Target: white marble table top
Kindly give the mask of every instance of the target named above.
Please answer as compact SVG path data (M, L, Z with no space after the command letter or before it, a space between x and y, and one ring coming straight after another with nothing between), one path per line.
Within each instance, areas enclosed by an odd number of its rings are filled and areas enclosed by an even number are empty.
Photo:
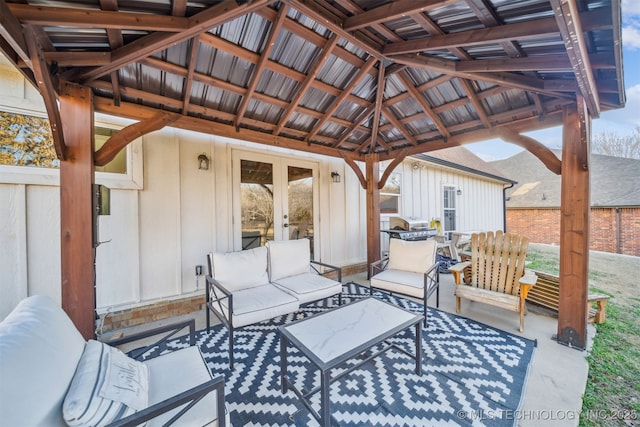
M390 331L403 329L419 320L423 317L374 298L367 298L357 302L342 306L338 308L280 328L287 331L287 335L295 339L322 362L327 363L361 347L366 347L369 342L377 340L381 336L391 336Z

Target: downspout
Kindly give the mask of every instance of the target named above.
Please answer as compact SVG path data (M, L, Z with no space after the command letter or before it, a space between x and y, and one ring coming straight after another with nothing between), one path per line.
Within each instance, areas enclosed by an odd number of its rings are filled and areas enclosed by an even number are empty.
M621 252L621 209L620 207L616 207L616 253L620 254Z
M511 188L515 185L515 182L512 182L509 186L503 187L503 230L506 234L507 230L507 225L506 208L506 204L507 200L506 191Z

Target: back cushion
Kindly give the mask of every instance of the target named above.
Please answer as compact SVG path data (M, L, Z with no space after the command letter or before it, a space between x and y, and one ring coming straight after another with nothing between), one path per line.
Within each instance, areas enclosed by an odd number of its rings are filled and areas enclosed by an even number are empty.
M213 277L230 291L235 291L262 285L268 283L267 260L267 247L259 247L243 251L224 253L213 253L212 259Z
M47 296L39 295L22 300L0 325L0 424L8 426L49 426L64 425L62 414L62 403L84 349L86 342L59 304Z
M389 261L388 268L390 269L420 273L424 273L427 269L433 265L435 261L436 245L436 241L432 239L417 241L405 241L400 239L392 238L389 244Z
M269 252L270 279L272 282L282 278L288 277L299 274L308 273L310 270L310 242L307 238L303 239L284 241L269 241L267 245Z

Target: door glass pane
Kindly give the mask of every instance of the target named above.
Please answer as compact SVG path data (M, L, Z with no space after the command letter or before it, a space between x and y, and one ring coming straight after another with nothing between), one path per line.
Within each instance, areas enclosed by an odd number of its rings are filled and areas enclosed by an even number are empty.
M249 249L264 245L266 241L273 240L274 205L273 190L273 164L247 160L241 160L241 183L240 187L241 211L242 249Z
M443 192L444 221L444 230L448 237L451 239L450 232L456 230L456 216L455 195L456 187L445 186Z
M289 239L309 238L311 242L311 254L313 259L313 180L312 169L298 167L288 166L288 193L289 235Z

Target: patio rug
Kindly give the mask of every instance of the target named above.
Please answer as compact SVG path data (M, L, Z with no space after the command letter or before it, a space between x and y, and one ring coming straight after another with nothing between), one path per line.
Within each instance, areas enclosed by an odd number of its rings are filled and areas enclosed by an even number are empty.
M367 363L332 384L330 390L332 424L343 426L415 426L468 425L515 426L536 342L488 326L472 320L429 308L427 328L423 330L423 372L421 377L414 373L415 361L402 353L391 350ZM306 305L297 313L238 329L235 336L235 366L233 372L228 371L228 340L226 330L220 325L197 332L197 342L212 372L225 374L225 399L233 426L306 426L318 424L290 389L285 395L280 392L280 362L278 326L330 309L337 305L337 296L334 301L323 301ZM298 386L303 383L306 391L320 383L319 374L306 359L290 346L288 372ZM422 304L381 292L373 292L376 297L421 314ZM343 303L369 296L368 288L349 282L343 286ZM144 356L149 357L187 345L185 337L168 342L166 347L153 349ZM413 353L415 330L411 328L394 341ZM312 397L314 409L319 410L319 393Z

